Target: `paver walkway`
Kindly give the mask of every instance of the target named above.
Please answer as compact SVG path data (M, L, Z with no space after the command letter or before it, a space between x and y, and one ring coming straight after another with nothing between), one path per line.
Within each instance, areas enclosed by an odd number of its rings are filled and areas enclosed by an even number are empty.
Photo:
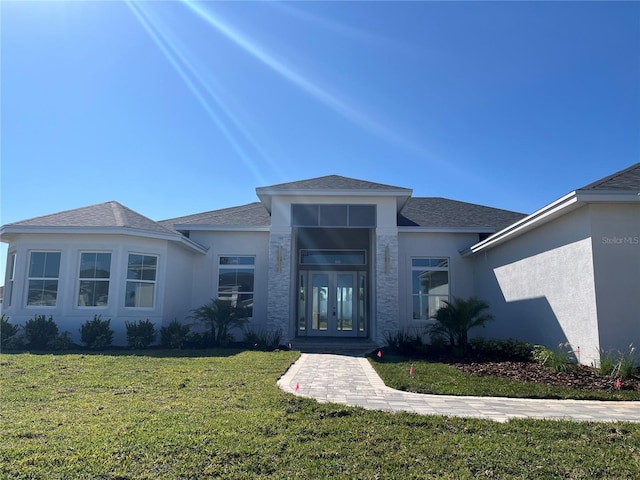
M305 397L313 398L320 402L329 402L392 412L411 412L421 414L481 418L504 422L512 418L567 419L586 421L625 421L640 422L640 402L523 399L486 397L472 397L419 394L395 390L386 386L366 358L331 354L303 354L278 381L279 387L286 392Z

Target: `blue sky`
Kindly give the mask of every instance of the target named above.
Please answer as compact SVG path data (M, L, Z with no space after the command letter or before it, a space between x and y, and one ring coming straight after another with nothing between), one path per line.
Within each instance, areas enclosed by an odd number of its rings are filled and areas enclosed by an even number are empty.
M570 191L640 160L640 2L288 2L212 2L4 1L0 3L1 224L114 199L155 220L253 202L256 187L332 174L412 188L415 196L438 196L530 213Z

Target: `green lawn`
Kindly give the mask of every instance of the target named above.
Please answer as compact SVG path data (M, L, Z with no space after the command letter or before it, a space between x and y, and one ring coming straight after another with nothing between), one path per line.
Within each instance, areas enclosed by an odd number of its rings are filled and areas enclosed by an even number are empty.
M526 382L521 382L503 378L491 377L482 377L463 372L448 364L429 362L391 355L386 355L382 358L372 358L371 362L374 368L388 386L400 390L419 393L461 395L509 397L522 398L534 398L608 400L640 400L640 393L631 391L591 391ZM409 370L413 364L413 375L409 376Z
M298 398L279 391L275 381L298 356L293 352L151 352L137 356L122 353L41 355L21 354L0 354L0 479L66 479L89 478L111 479L202 478L364 478L437 478L460 479L485 478L530 478L619 479L640 478L640 424L599 424L522 420L502 424L489 421L374 412Z

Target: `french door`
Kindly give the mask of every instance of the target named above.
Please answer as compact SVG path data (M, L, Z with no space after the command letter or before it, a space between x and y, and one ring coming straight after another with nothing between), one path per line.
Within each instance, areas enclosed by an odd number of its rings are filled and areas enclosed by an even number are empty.
M317 336L365 336L366 286L366 272L344 271L299 271L298 321L298 333L302 335Z

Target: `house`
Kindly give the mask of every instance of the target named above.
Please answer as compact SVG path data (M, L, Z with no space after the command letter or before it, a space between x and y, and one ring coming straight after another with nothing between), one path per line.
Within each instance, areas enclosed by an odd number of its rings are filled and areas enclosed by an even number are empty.
M112 320L116 343L125 344L125 321L149 319L159 326L187 318L192 310L217 296L247 307L252 328L281 332L284 343L318 338L382 345L387 334L402 329L423 328L444 299L476 295L489 303L496 319L482 335L517 338L553 345L567 341L580 350L582 363L596 362L601 348L625 349L632 341L640 344L640 163L573 192L530 215L441 198L416 198L409 189L333 175L255 189L259 202L156 222L114 201L0 226L2 241L9 244L3 311L15 323L23 323L35 314L53 315L61 331L67 330L78 339L78 327L96 314Z

